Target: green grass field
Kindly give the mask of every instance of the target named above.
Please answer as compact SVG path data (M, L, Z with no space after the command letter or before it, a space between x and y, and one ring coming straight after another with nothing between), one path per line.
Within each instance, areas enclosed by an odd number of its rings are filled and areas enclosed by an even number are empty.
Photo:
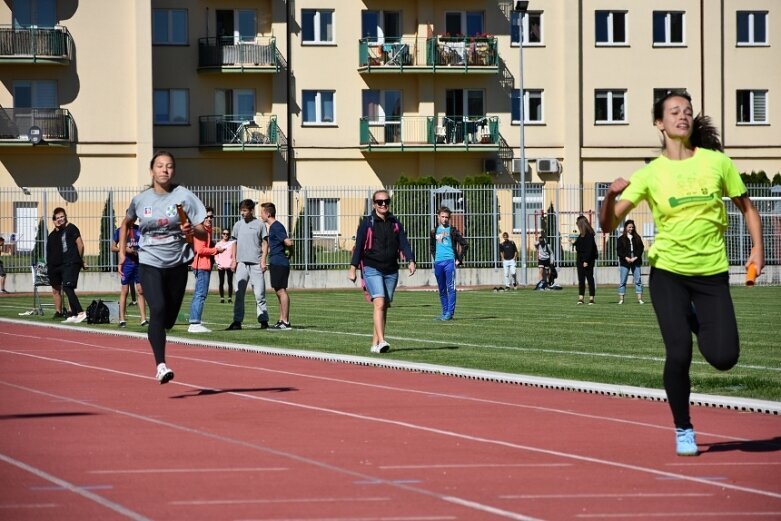
M601 288L594 306L576 306L576 290L568 287L561 291L537 292L529 290L495 293L490 290L459 291L456 321L441 323L432 319L440 314L436 291L399 291L388 318L387 338L393 348L387 355L370 354L372 309L359 290L291 291L291 321L295 329L289 332L260 331L254 315L254 304L247 298L245 330L223 331L231 321L232 307L211 294L206 302L204 324L215 331L204 335L188 335L185 324L175 327L170 334L259 345L384 358L531 375L654 388L661 388L664 350L651 303L639 306L629 298L624 306L617 306L614 288ZM739 365L731 371L722 373L710 367L696 350L691 372L693 392L781 401L781 287L735 287L732 291L738 317L742 349ZM31 321L52 322L50 306L44 316L18 317L18 313L31 308L31 296L0 298L0 316ZM140 331L137 308L130 307L129 331ZM271 291L268 295L272 324L277 318L277 299ZM84 324L72 326L115 330L116 324L98 326ZM189 307L190 295L186 296L181 316L184 322ZM81 295L84 308L96 295ZM101 296L115 301L117 295Z

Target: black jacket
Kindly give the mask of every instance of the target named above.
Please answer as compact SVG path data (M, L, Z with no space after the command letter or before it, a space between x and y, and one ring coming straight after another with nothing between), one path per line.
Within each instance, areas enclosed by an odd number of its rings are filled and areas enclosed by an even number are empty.
M375 212L368 216L363 218L356 233L356 241L351 261L351 265L358 267L362 264L374 268L383 273L389 274L399 270L398 258L401 253L408 262L416 261L404 229L394 215L389 213L385 220L380 219ZM371 234L369 235L369 228L371 228ZM367 241L369 236L371 240Z
M592 267L598 257L598 251L594 235L588 234L585 236L578 236L575 242L576 255L578 264L581 264L586 261Z
M642 257L644 250L644 245L642 240L639 235L635 232L631 241L633 248L630 247L630 242L627 236L624 234L618 237L616 249L620 265L626 267L633 267L642 265ZM631 265L626 260L626 258L631 256L637 257L637 260ZM631 254L632 249L634 250L634 255Z
M451 230L451 243L456 260L458 260L459 264L463 264L466 253L468 249L468 244L458 229L454 226L450 226ZM430 237L430 252L433 259L436 259L436 228L431 230Z

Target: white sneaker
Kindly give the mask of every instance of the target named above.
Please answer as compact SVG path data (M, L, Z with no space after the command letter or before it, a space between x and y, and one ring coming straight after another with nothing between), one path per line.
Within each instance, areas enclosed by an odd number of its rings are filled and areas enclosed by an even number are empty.
M386 341L382 341L377 344L372 346L371 351L371 352L376 353L384 353L388 352L390 348L390 344Z
M157 369L156 378L160 384L164 384L174 379L174 375L173 371L168 368L165 363L160 363L162 364L158 364Z
M642 299L639 299L638 302L638 304L642 304L641 305L645 303Z
M190 333L209 333L212 331L211 330L207 328L200 323L199 323L190 324L188 331Z
M87 319L86 318L86 312L82 311L76 315L70 317L65 320L65 322L72 323L80 323Z

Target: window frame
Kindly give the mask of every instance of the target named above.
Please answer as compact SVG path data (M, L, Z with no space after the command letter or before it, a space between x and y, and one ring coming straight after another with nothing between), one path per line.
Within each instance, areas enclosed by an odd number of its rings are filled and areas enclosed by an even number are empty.
M768 114L768 89L738 89L736 92L736 124L739 126L769 125ZM764 99L764 119L760 120L756 119L755 108L757 94L761 94ZM744 106L744 101L740 98L745 95L748 94L748 120L741 119L741 113Z
M544 89L524 89L524 105L523 109L524 121L524 125L545 125ZM520 120L514 112L518 105L519 89L513 88L511 96L511 125L517 126L520 125ZM541 119L530 119L532 98L539 99L539 103L541 115Z
M595 10L595 45L599 47L629 46L629 34L628 11L614 10ZM624 41L616 41L615 37L616 27L616 15L622 15L623 19ZM600 32L598 25L600 21L599 16L603 13L607 15L606 24L606 41L599 41L598 37Z
M305 46L330 45L336 45L336 18L334 9L310 8L301 8L301 44ZM332 40L323 40L321 33L321 25L323 22L320 18L325 14L329 14ZM305 15L313 14L314 17L312 21L313 40L305 40Z
M60 109L59 102L58 81L50 79L18 79L13 81L11 88L12 100L14 109ZM17 99L18 98L17 89L25 88L29 90L30 102L30 106L19 106ZM50 87L47 92L53 94L53 104L41 103L42 99L40 95L44 86Z
M153 124L161 126L182 126L190 124L189 89L185 88L171 88L167 89L153 89ZM173 93L184 93L185 113L185 121L178 121L172 120L172 112L171 108L174 104ZM166 121L157 121L157 93L167 93L167 116L168 116Z
M361 36L362 40L366 40L368 44L374 46L383 44L387 40L393 42L401 41L403 35L402 30L403 26L402 17L402 11L396 10L370 9L365 9L361 11ZM386 21L388 16L394 16L398 19L396 21L399 31L399 35L387 35ZM373 29L373 35L367 34L371 31L367 31L365 15L372 14L377 18L377 25Z
M654 10L652 13L652 43L653 47L682 47L686 46L686 11L671 11ZM676 15L680 16L681 36L681 41L673 41L673 33L672 35L673 22L672 17ZM664 41L656 41L656 31L657 15L664 15L663 23Z
M516 48L519 46L517 28L517 17L522 14L522 21L521 26L524 47L545 46L544 33L544 22L543 11L528 11L523 13L516 11L512 11L510 21L510 31L511 47ZM539 41L530 41L530 36L529 26L536 18L539 23Z
M545 211L545 184L541 182L540 183L528 182L525 187L526 203L526 231L527 235L533 234L540 231L539 227L539 223L535 215L535 210ZM513 233L518 234L523 232L520 226L523 199L520 194L520 187L514 186L512 192L512 221ZM524 240L522 236L521 243L522 245Z
M312 235L316 237L335 237L340 235L340 199L337 197L317 197L317 198L307 198L307 213L309 216ZM335 204L335 211L332 215L327 213L326 203ZM327 228L329 218L333 219L335 226L334 230ZM317 211L316 213L311 210L315 207Z
M768 14L768 11L738 10L736 13L736 47L769 46ZM756 16L761 14L764 26L764 41L757 41L756 36ZM740 41L741 25L741 15L745 15L749 18L746 19L748 25L746 29L747 35L747 41Z
M337 114L336 91L333 89L307 89L302 91L302 99L301 104L302 110L301 114L302 122L302 126L307 127L330 127L337 126ZM331 100L333 116L333 121L323 121L324 104L328 101L323 99L323 94L328 93L331 95ZM315 120L307 120L307 104L306 95L314 92L315 114Z
M185 46L189 45L189 13L187 8L154 8L152 11L152 46ZM160 41L156 40L156 36L155 14L158 13L166 13L167 17L167 24L166 29L168 38L164 41ZM183 41L173 41L172 36L174 33L174 20L173 13L178 12L184 13L184 37Z
M595 89L594 98L594 125L623 125L628 124L628 106L627 89ZM613 115L613 105L616 100L614 99L617 94L620 94L623 100L623 119L616 119ZM605 112L608 118L604 120L597 119L598 104L602 94L605 94L606 106L607 110Z

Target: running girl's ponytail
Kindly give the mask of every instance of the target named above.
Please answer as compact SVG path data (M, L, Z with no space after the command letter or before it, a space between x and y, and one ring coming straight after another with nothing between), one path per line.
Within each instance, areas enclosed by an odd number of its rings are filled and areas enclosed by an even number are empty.
M690 138L690 142L692 146L723 152L723 147L719 137L718 131L713 124L710 117L701 114L694 118L692 133Z

